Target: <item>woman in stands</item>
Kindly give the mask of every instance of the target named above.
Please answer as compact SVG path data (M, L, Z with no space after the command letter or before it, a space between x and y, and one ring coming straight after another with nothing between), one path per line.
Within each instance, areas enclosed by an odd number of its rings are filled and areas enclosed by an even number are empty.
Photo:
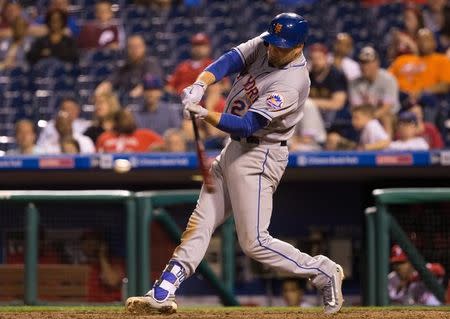
M48 35L36 39L27 55L27 58L30 64L34 64L43 59L48 58L55 58L65 62L76 63L78 60L78 52L75 39L65 34L65 30L68 17L65 11L58 9L53 9L48 11L45 20L47 26L49 30Z
M391 37L389 46L387 50L387 53L389 61L393 61L396 57L403 54L412 53L418 53L418 48L416 40L417 32L419 29L423 28L424 24L422 16L419 10L413 5L410 5L405 8L403 15L403 29L394 29L391 33Z
M26 53L30 46L30 38L26 36L27 31L28 27L28 23L21 17L17 17L12 24L12 37L4 40L0 43L0 70L9 69L22 65L22 63L26 62Z
M111 92L95 95L95 107L93 123L83 134L87 136L96 144L97 140L100 135L106 131L111 131L114 127L114 119L115 115L121 107L120 106L119 101L116 95Z

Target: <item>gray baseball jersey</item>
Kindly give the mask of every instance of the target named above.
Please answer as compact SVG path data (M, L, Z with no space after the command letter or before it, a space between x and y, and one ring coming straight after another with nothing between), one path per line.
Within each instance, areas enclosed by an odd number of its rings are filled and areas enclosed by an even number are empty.
M226 111L241 116L248 111L256 112L270 120L268 126L253 134L265 143L255 144L230 140L212 165L211 172L215 186L215 193L208 193L203 186L196 208L191 216L186 230L183 234L181 243L175 250L172 258L184 267L188 276L193 273L205 254L213 231L230 216L234 217L238 239L243 251L252 258L273 267L289 272L293 275L304 277L316 276L313 282L320 288L328 281L336 264L326 257L321 255L313 257L301 252L291 245L270 236L268 230L272 213L272 197L284 173L288 160L288 149L279 142L287 139L294 133L295 127L302 117L302 108L308 94L310 81L303 55L280 70L268 65L267 50L261 38L255 38L235 48L245 63L245 69L236 80L228 98Z
M303 55L281 69L269 66L266 46L259 36L235 47L245 65L244 71L236 78L227 100L226 112L241 116L250 111L260 114L271 122L268 126L258 131L253 135L269 141L279 141L289 139L294 133L296 124L303 118L303 106L309 94L310 81L305 59Z

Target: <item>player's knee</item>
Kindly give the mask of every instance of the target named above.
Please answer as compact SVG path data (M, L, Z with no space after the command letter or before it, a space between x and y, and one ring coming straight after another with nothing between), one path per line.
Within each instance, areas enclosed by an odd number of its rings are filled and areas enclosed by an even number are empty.
M268 238L264 237L262 238L258 238L254 240L247 240L244 242L240 242L241 247L244 253L249 257L253 259L258 260L263 253L265 249L267 241L270 239Z
M241 247L244 253L249 257L253 259L257 259L256 258L258 251L258 246L252 243L249 243L245 245L241 245Z

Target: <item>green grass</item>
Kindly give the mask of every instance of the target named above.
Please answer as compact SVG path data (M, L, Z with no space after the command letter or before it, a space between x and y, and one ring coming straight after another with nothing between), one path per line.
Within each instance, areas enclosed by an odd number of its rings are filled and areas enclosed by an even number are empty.
M120 312L124 310L124 306L43 306L27 306L19 305L17 306L0 306L0 313L3 312ZM194 312L203 311L226 312L241 311L256 312L276 312L297 311L300 309L295 307L291 308L283 307L225 307L215 306L213 307L181 307L178 312ZM391 307L344 307L342 312L365 311L399 311L403 310L432 311L446 311L450 312L450 306L436 307L402 307L395 306ZM322 311L322 308L318 307L312 308L302 308L302 312L318 312Z

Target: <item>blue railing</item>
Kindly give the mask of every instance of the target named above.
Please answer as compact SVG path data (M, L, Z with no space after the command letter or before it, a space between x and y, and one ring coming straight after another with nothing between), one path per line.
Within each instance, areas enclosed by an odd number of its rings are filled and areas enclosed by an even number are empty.
M128 159L134 169L195 169L197 165L197 156L192 152L187 153L110 154L76 155L16 156L8 156L0 157L0 170L56 170L73 169L78 170L101 169L107 170L113 168L115 159ZM441 150L443 151L419 152L303 152L290 153L288 167L292 168L301 167L376 167L403 166L416 167L445 166L450 165L450 150ZM212 158L219 153L207 153Z

